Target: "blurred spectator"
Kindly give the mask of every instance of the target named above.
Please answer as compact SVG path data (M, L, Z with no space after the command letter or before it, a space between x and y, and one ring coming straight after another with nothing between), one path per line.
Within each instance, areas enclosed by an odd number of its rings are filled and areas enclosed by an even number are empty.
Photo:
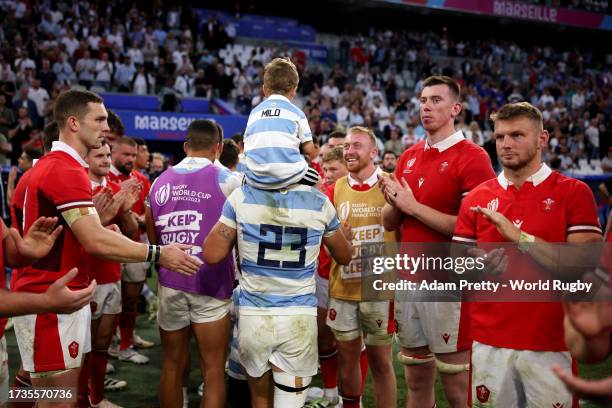
M149 168L149 178L152 183L162 172L166 170L167 166L167 160L161 153L155 152L151 154L151 162Z
M155 88L155 78L149 73L144 65L138 65L136 71L131 79L130 84L130 91L138 95L143 95L150 94Z
M31 87L28 92L28 98L34 102L36 106L37 116L40 117L44 117L44 108L46 103L50 98L50 96L46 89L42 88L40 79L34 79Z
M381 167L383 171L384 171L390 174L393 174L396 168L397 156L393 151L385 151L382 157Z
M19 90L18 98L13 100L13 109L17 112L19 108L26 108L26 114L33 122L37 120L38 116L38 111L36 103L29 97L29 86L22 86Z
M133 80L136 73L136 68L129 54L123 57L123 61L117 65L117 66L114 78L114 82L117 87L119 92L129 92L130 90L131 81Z
M393 152L396 156L400 156L405 149L405 147L400 138L400 128L396 126L391 128L390 135L390 139L384 143L384 150L389 152Z
M24 107L20 107L17 111L17 123L15 127L8 132L8 136L11 146L11 160L13 164L16 164L22 152L22 145L29 141L31 133L34 127L32 119L28 116L28 109Z
M12 129L13 125L15 121L15 115L12 109L7 106L7 101L5 93L0 93L0 133L6 138L10 129Z
M111 79L115 71L113 61L112 63L109 59L108 53L102 51L100 59L96 60L95 65L95 85L100 87L107 91L110 89Z

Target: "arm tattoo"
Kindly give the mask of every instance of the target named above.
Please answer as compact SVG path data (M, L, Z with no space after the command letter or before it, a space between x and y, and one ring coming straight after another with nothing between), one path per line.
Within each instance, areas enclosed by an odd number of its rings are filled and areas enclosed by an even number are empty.
M219 234L226 240L231 241L233 241L233 235L230 229L231 228L229 228L225 226L221 226L219 230Z

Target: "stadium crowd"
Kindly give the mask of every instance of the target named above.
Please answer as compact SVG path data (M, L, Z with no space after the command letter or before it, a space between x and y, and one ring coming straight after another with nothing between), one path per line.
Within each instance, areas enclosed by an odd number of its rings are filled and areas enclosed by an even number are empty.
M282 47L274 48L241 47L234 44L237 30L213 17L201 24L191 8L141 10L124 2L109 2L99 6L89 2L45 3L32 7L23 2L3 2L0 6L0 42L0 164L16 163L25 147L40 147L40 131L48 120L59 92L77 84L94 90L153 94L175 100L184 96L217 97L234 102L237 113L246 114L260 101L264 62L275 56L290 56L296 62L301 78L297 103L303 107L314 133L324 141L335 128L363 124L375 128L381 151L391 150L398 154L424 137L424 130L418 119L418 98L423 78L436 74L453 75L462 85L463 112L456 124L474 141L486 149L497 166L488 116L506 102L526 100L544 112L545 125L552 135L545 158L554 168L592 173L602 172L598 160L606 156L612 127L612 75L601 56L587 50L569 49L559 51L543 45L529 47L506 41L464 39L441 33L371 29L365 36L337 37L337 59L328 65L307 59L302 51ZM596 7L595 2L574 2L550 5Z

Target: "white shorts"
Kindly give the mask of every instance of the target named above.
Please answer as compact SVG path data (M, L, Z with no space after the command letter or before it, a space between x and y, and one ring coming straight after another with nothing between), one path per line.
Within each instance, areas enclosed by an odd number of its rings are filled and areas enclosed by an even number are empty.
M322 309L328 309L329 303L329 280L322 277L317 273L315 273L316 288L317 306Z
M80 367L83 354L90 352L91 348L90 328L91 324L91 308L89 304L81 309L70 314L60 314L48 313L36 315L27 315L14 317L14 327L23 367L27 371L33 373L64 370Z
M326 323L332 330L337 340L352 340L358 337L363 333L365 345L380 345L391 344L394 332L394 305L392 301L350 301L331 298L329 302L329 306Z
M147 276L147 271L150 265L150 262L143 262L139 263L125 263L121 265L121 280L130 283L140 283L145 281Z
M296 377L311 377L317 374L318 360L317 335L317 321L316 316L304 315L247 315L241 314L238 326L238 346L241 362L250 377L260 377L271 369L273 365L285 372Z
M449 353L469 349L469 339L464 331L460 332L461 310L462 306L461 302L429 302L395 301L395 316L397 324L398 342L403 348L414 348L428 346L430 351L437 354Z
M159 307L157 316L160 328L167 331L174 331L182 329L191 325L191 323L207 323L216 321L224 317L229 313L231 304L231 299L222 300L212 297L204 295L199 295L159 285L158 287Z
M92 312L91 320L97 320L103 315L115 315L121 313L122 309L121 296L121 282L118 281L113 283L102 284L97 286L91 306Z
M572 371L572 360L569 352L540 352L525 350L518 350L494 347L473 341L472 350L472 406L484 408L501 407L560 407L571 408L573 398L559 378L551 370L552 365L557 364L568 371Z
M0 405L6 404L8 401L9 376L8 361L8 357L6 341L4 334L0 339Z

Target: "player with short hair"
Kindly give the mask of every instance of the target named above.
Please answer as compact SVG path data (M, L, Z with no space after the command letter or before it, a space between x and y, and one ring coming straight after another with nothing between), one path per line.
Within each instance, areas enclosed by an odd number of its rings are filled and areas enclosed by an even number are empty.
M90 275L90 279L95 279L98 284L92 304L91 333L92 345L92 352L86 357L84 367L81 372L82 386L86 391L87 383L90 387L90 395L88 403L93 407L114 408L116 405L105 399L105 387L107 383L105 377L108 358L108 350L115 327L116 316L121 312L121 265L117 262L104 260L86 253L87 261L87 269ZM137 229L137 222L130 209L138 198L139 190L122 190L120 186L107 180L111 162L111 152L110 145L104 141L99 148L90 149L84 159L89 164L88 175L91 182L94 203L100 217L100 221L103 226L115 224L125 236L134 236ZM127 381L111 379L114 389L120 389L127 386Z
M300 152L300 148L307 155L313 158L315 148L308 120L303 112L290 101L296 96L299 77L296 66L287 58L276 58L266 65L264 72L263 95L267 98L251 111L244 134L244 165L238 168L245 174L245 182L257 188L270 190L284 188L299 182L306 185L315 185L319 179L317 171L310 167Z
M54 282L75 267L79 267L79 274L67 285L72 289L81 289L89 284L81 251L119 262L141 262L147 260L159 261L164 266L187 274L196 273L201 263L184 252L190 246L174 244L162 247L139 244L103 227L100 222L94 207L90 182L84 169L86 165L83 158L89 149L99 147L103 139L103 132L108 130L107 115L102 99L97 95L88 91L71 90L61 94L56 101L54 115L60 131L59 141L54 143L51 153L40 159L32 169L26 193L24 213L24 231L26 235L40 216L57 216L64 227L54 247L47 255L31 266L22 269L14 282L14 291L43 292ZM30 372L35 387L76 387L83 353L90 351L90 307L88 305L74 313L60 315L51 313L27 315L15 318L15 330L24 369ZM39 400L38 406L45 407L50 403Z
M239 301L240 322L238 328L238 345L241 362L247 373L253 407L303 407L306 396L306 391L317 370L317 330L315 284L316 262L322 240L329 249L332 257L342 264L350 262L351 250L332 206L327 197L311 186L295 184L286 189L276 190L260 190L245 184L228 197L219 221L208 236L204 244L204 261L210 265L218 263L230 254L235 243L237 244L242 274Z
M162 343L163 363L160 384L160 401L163 407L182 407L183 374L189 363L187 353L192 332L195 336L199 351L202 379L206 380L206 391L203 397L203 404L208 407L224 407L226 398L225 369L230 320L229 315L234 278L234 262L231 255L216 265L202 265L198 273L188 277L164 268L159 269L159 301L158 319ZM219 217L227 196L241 185L241 180L226 169L213 164L223 146L217 125L209 120L194 120L189 126L184 147L186 158L160 175L153 184L148 201L147 218L147 228L150 242L179 242L194 245L192 254L200 257L202 243Z
M383 222L387 229L401 229L403 243L423 243L450 242L462 199L472 189L495 176L488 154L479 146L466 140L462 132L455 130L454 121L461 111L460 86L454 79L446 76L432 76L424 80L420 97L420 117L427 134L426 139L406 150L398 160L394 177L383 179L381 184L387 203L383 210ZM401 298L399 291L396 295L396 317L398 324L398 339L402 350L398 357L403 364L408 392L408 407L429 408L435 405L434 383L437 366L447 399L451 407L465 407L468 401L469 381L469 350L470 344L467 308L469 303L453 302L425 302Z
M338 392L338 352L334 336L326 322L329 300L329 275L332 259L326 248L322 245L318 259L317 274L315 275L316 283L318 339L319 360L320 364L323 384L324 400L333 406L339 402ZM342 148L337 147L323 156L321 163L324 174L322 189L324 193L340 178L348 174Z
M587 184L552 171L542 160L542 151L548 143L548 133L543 127L543 119L539 110L525 101L506 105L492 115L497 153L504 169L496 179L489 180L471 191L463 201L454 232L453 241L466 243L489 242L536 243L522 257L532 257L537 263L546 242L588 243L601 241L601 234L594 197ZM475 302L470 305L472 344L472 399L474 407L528 406L578 407L577 403L550 369L553 363L571 371L573 362L564 340L563 307L559 302ZM511 278L530 279L547 279L547 272L531 262L528 267L512 268L512 263L505 273ZM501 256L489 256L486 262L493 267L503 261Z
M351 262L347 267L332 261L329 277L329 304L327 321L336 339L339 353L342 405L347 408L359 407L363 385L359 373L360 355L362 351L362 344L365 343L367 357L373 376L375 400L378 407L394 406L396 402L396 382L392 364L391 351L394 329L393 298L378 300L364 299L362 295L362 283L364 276L361 269L360 247L372 243L393 243L397 241L395 232L386 231L381 223L381 211L385 202L382 192L378 188L379 179L386 175L373 163L378 154L375 135L371 129L359 126L348 129L342 154L348 170L348 175L337 180L328 191L328 196L334 205L342 222L351 226L353 231L352 240L354 248Z
M153 343L135 336L135 328L137 312L136 310L138 299L146 279L149 263L144 262L140 263L126 263L122 265L122 312L118 318L120 337L119 351L112 347L109 351L115 357L122 361L126 361L138 364L145 364L149 363L149 358L135 350L134 345L142 348L153 347ZM140 195L138 200L132 208L138 222L139 227L133 239L140 242L146 242L145 226L145 203L150 187L148 178L138 171L135 164L138 158L138 143L132 138L121 136L115 140L115 144L112 150L112 163L110 172L108 176L109 181L120 185L133 183L140 185Z

